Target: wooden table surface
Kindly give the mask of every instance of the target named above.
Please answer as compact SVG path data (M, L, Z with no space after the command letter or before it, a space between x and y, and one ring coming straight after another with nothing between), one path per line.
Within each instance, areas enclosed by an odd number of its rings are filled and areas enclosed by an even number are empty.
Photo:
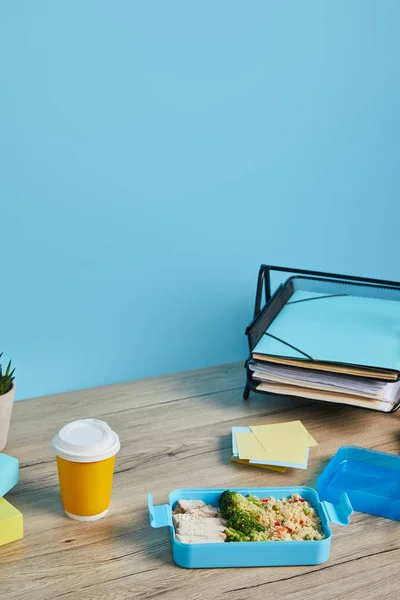
M152 491L155 503L166 503L169 491L181 487L224 487L312 485L325 464L341 445L353 444L399 454L399 417L355 409L252 394L248 403L243 402L241 396L245 373L242 365L236 363L196 371L29 400L15 403L7 453L20 459L20 483L6 498L24 513L25 539L0 548L0 599L38 600L117 600L160 597L173 600L202 598L320 600L341 599L352 600L399 599L400 523L355 512L348 527L332 526L333 538L330 559L321 566L238 569L184 570L173 563L168 529L150 529L147 508L147 493ZM111 509L105 518L97 522L79 523L65 517L60 502L56 465L50 446L53 434L68 421L95 416L106 421L120 434L121 450L117 458ZM231 426L276 423L300 418L319 443L311 452L308 470L288 470L285 475L231 463Z

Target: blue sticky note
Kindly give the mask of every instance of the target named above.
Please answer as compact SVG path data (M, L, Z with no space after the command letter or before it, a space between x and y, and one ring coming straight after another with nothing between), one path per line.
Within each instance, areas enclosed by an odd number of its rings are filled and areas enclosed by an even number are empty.
M239 457L237 445L236 440L236 435L235 437L236 432L246 432L244 433L251 432L251 431L249 427L232 427L232 452L234 457L238 459Z
M0 497L2 497L9 491L18 483L19 475L19 463L18 459L12 457L5 454L0 454Z

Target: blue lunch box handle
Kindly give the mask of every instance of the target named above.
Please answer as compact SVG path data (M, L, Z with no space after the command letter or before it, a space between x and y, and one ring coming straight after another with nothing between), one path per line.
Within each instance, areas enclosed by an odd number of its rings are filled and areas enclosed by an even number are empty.
M339 503L335 504L330 502L326 500L322 501L321 504L327 518L328 522L344 526L348 525L350 522L350 517L353 512L353 509L347 494L343 492L340 494Z
M154 506L152 494L148 493L148 505L150 516L150 523L153 528L158 528L168 526L172 526L172 515L171 508L169 504Z

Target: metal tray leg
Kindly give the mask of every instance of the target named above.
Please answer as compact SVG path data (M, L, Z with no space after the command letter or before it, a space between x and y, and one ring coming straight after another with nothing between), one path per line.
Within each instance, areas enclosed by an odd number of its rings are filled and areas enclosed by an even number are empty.
M250 389L248 385L246 383L246 385L243 392L243 400L247 401L249 398L250 393Z

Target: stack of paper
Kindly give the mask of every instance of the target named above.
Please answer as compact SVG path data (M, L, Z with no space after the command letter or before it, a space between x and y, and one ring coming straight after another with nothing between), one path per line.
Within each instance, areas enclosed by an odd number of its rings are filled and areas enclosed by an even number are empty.
M296 288L266 329L253 350L249 367L260 391L364 407L386 412L393 410L400 402L400 348L398 330L400 319L400 302L398 289L395 298L385 299L386 291L369 287L364 293L372 297L362 297L359 287L349 284L310 281L297 286L310 286L309 290Z
M285 472L288 467L303 469L307 469L310 447L318 445L315 440L300 421L245 427L232 427L232 442L233 452L232 461L262 467L281 472Z
M268 392L320 400L374 409L384 412L390 412L400 399L400 380L395 382L386 382L376 379L316 371L264 362L253 361L249 366L255 380L259 382L257 389Z

